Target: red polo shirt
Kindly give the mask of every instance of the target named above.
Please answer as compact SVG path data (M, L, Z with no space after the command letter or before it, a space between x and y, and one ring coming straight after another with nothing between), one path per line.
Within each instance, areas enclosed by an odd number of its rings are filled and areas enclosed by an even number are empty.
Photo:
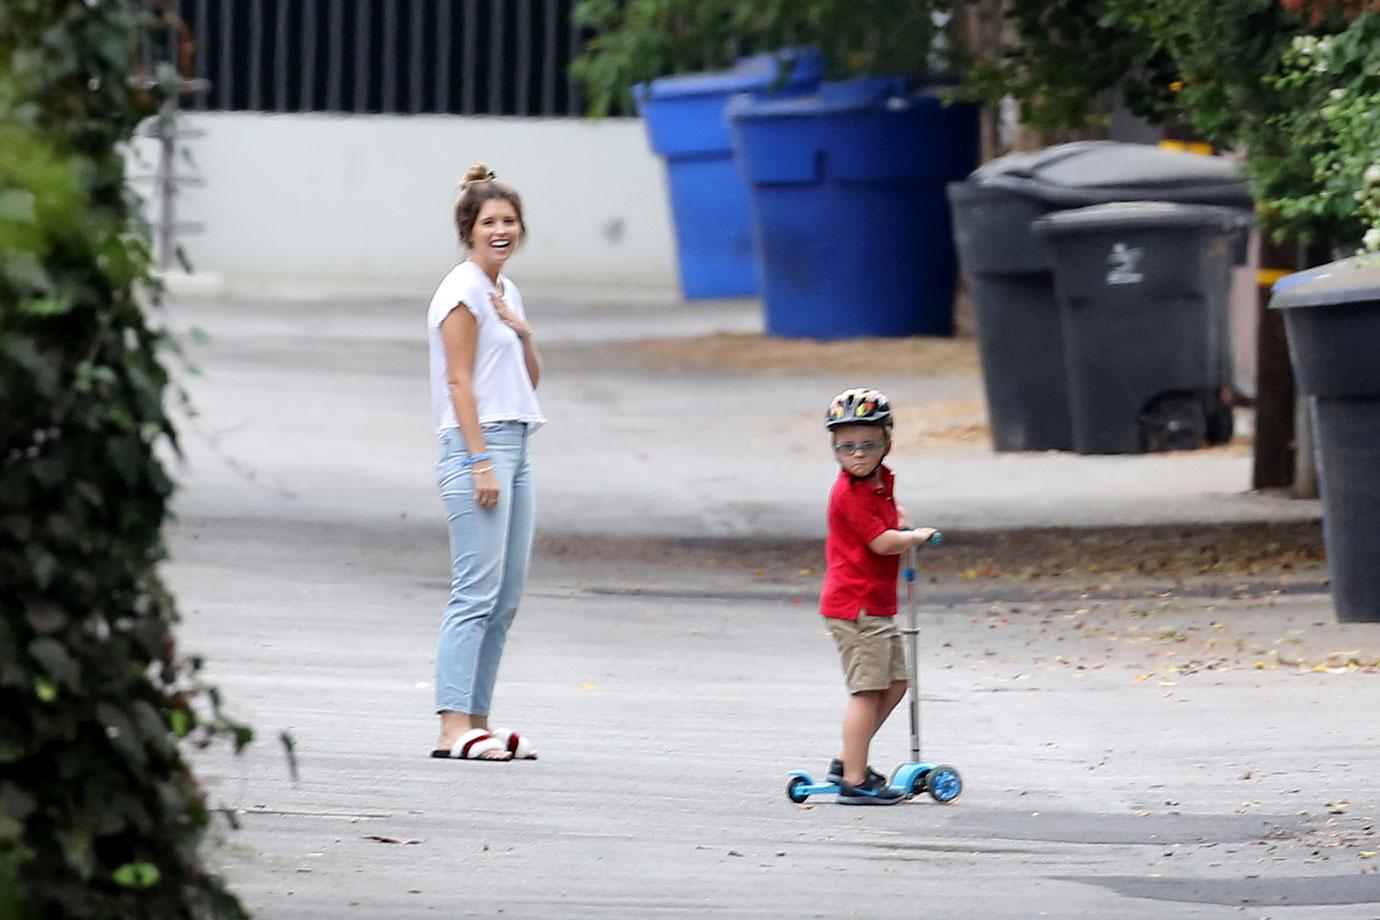
M842 470L831 490L828 507L828 531L825 547L827 567L821 592L820 611L826 617L856 620L861 611L874 616L894 616L897 611L897 580L899 572L899 556L879 555L868 549L868 543L887 530L900 528L893 493L894 476L884 464L880 469L880 486L857 480Z

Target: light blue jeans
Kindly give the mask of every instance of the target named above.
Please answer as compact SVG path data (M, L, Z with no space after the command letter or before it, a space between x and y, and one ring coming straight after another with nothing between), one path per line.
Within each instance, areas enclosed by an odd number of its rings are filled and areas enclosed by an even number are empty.
M530 563L534 529L535 502L526 423L500 422L484 425L485 446L500 486L498 505L485 509L476 504L471 471L462 464L469 457L459 432L449 428L438 437L437 479L447 518L451 553L451 592L442 620L436 657L436 710L487 716L506 636L523 594Z

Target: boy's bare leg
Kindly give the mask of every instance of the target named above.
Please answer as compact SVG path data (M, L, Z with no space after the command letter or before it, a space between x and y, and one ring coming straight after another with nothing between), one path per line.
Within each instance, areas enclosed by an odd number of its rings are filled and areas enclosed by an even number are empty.
M870 741L905 695L908 688L908 681L897 681L884 691L874 691L864 694L874 699L872 726L867 736L867 745L863 751L864 760L859 770L865 774L867 750L870 746ZM848 775L848 760L845 751L838 756L845 765L845 780ZM847 727L848 713L845 717L845 748L847 744ZM850 700L850 708L853 701L860 694L855 694Z
M843 747L841 757L844 767L844 780L851 785L860 785L865 781L868 753L871 739L878 727L877 715L885 697L891 693L890 689L886 691L862 691L851 694L843 719L842 730Z
M908 681L903 680L892 683L890 687L879 694L875 725L873 731L874 736L898 704L904 699L908 686Z

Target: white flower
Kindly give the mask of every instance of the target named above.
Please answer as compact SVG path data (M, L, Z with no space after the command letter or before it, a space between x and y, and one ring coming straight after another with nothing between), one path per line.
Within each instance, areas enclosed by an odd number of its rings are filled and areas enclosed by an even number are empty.
M1366 250L1372 252L1380 251L1380 227L1373 227L1367 230L1363 237L1363 245Z
M1380 185L1380 163L1373 163L1365 169L1363 176L1363 186Z

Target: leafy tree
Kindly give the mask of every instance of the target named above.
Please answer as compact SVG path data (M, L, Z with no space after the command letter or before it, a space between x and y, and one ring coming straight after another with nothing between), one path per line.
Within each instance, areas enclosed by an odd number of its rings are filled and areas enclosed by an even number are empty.
M160 360L171 341L149 325L140 297L148 279L148 247L133 223L120 149L177 75L164 68L161 88L131 81L131 62L146 21L133 0L5 0L0 5L0 918L76 918L224 918L245 916L237 901L201 864L198 849L211 815L180 751L178 738L204 744L219 731L232 731L239 746L249 740L248 730L228 722L197 679L197 663L180 658L172 635L175 605L156 573L172 482L155 454L160 445L176 446L164 401L170 376Z
M573 72L584 84L592 116L620 110L631 86L666 74L722 68L744 54L806 46L821 49L833 77L887 74L919 74L931 69L933 48L941 27L934 15L950 8L948 0L761 0L752 4L736 0L582 0L575 10L579 23L593 34L583 54L573 63Z
M1364 17L1352 15L1375 0L1120 0L1011 0L1008 11L1016 41L999 53L995 62L973 68L968 91L991 102L1011 93L1023 102L1023 117L1039 126L1075 126L1094 116L1110 91L1120 90L1133 110L1156 119L1178 117L1187 120L1201 136L1222 147L1241 147L1266 224L1278 237L1349 244L1359 238L1361 225L1340 194L1319 199L1319 163L1328 170L1337 150L1336 120L1348 112L1359 117L1359 106L1326 108L1352 89L1339 79L1302 79L1298 73L1296 40L1336 34L1338 42L1322 46L1347 58L1326 64L1359 80L1368 64Z
M1315 27L1322 25L1328 18L1338 15L1353 20L1363 12L1380 12L1380 0L1281 0L1282 5L1292 13L1307 13L1309 25Z
M1377 181L1364 178L1377 157L1374 137L1375 26L1379 0L1006 0L1007 40L997 48L952 48L943 64L963 73L965 95L992 103L1011 95L1021 103L1021 119L1035 128L1079 128L1105 118L1111 99L1120 98L1133 112L1157 121L1181 120L1218 146L1242 148L1266 226L1279 238L1349 247L1380 224L1367 208ZM631 85L663 74L725 66L742 53L808 45L822 48L835 76L921 72L934 67L942 14L986 14L989 0L768 0L750 5L736 0L582 0L576 15L593 36L573 69L586 85L593 115L617 110ZM1319 46L1297 45L1297 40L1336 38ZM1313 48L1310 71L1299 62Z
M996 48L976 49L965 67L965 92L971 96L994 103L1010 96L1019 102L1022 122L1036 128L1079 128L1104 120L1109 95L1118 95L1133 112L1152 119L1163 118L1172 108L1171 87L1178 75L1173 62L1151 37L1125 20L1119 0L1016 0L1005 4L1009 39ZM971 0L959 0L958 8L979 6Z
M1301 226L1320 225L1332 228L1331 237L1341 248L1356 246L1371 252L1380 252L1380 120L1375 113L1380 112L1380 4L1375 4L1377 12L1362 11L1335 35L1296 36L1284 59L1283 72L1269 80L1279 93L1303 96L1316 104L1292 119L1296 142L1307 150L1312 170L1310 186L1298 193L1280 196L1274 203L1280 222Z

